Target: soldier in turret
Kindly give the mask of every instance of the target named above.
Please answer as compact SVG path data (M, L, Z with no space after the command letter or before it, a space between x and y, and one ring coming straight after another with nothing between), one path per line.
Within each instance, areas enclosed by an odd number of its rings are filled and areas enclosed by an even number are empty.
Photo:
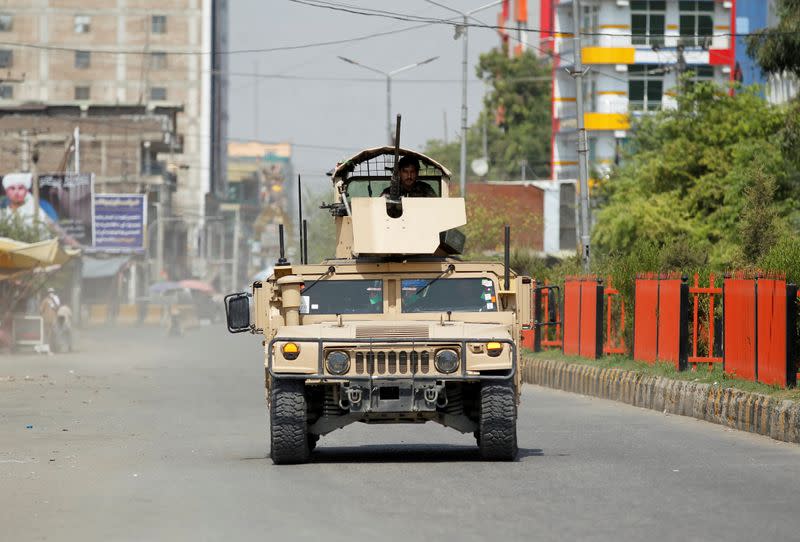
M418 159L409 155L405 155L398 161L398 168L400 183L400 195L403 197L437 197L436 193L429 184L418 180L418 176L420 168L420 164ZM381 196L389 196L391 187L387 187L381 194Z

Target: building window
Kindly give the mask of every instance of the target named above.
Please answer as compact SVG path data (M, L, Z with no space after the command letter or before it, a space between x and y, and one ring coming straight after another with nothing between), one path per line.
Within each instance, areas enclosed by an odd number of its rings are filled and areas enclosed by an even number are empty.
M88 69L91 63L91 59L90 52L86 51L75 51L75 68L82 69Z
M166 69L167 65L167 54L164 52L154 52L150 54L150 68L153 70L162 70Z
M663 95L664 69L655 64L643 64L641 65L632 65L628 67L628 85L629 109L632 111L651 111L660 109Z
M690 87L694 84L700 82L713 82L715 73L714 66L708 65L701 65L697 66L692 66L687 69L690 73L690 78L687 82L687 86Z
M150 100L159 101L163 101L167 99L167 91L165 87L152 87L150 90Z
M0 85L0 99L13 99L13 87L10 85Z
M91 20L90 16L84 15L79 15L74 17L74 32L80 34L90 33L90 24Z
M9 14L0 14L0 31L11 31L13 28L13 16Z
M599 5L583 5L581 8L581 32L587 35L586 36L583 42L593 45L597 45L599 42L598 29L599 31Z
M666 0L632 0L630 4L631 12L631 22L632 44L637 45L641 45L660 46L664 44L665 22Z
M680 0L679 5L680 12L679 23L681 42L684 46L696 47L708 47L713 33L713 24L714 4L713 0Z
M151 32L154 34L165 34L167 30L167 21L166 16L162 15L153 15L151 18Z
M0 52L0 68L8 68L12 67L13 63L13 51L8 49L2 49Z
M74 90L74 96L75 100L90 100L90 86L76 86Z

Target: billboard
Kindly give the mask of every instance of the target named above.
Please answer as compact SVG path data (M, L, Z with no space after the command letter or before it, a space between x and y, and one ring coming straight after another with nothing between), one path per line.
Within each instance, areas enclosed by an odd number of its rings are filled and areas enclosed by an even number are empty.
M59 173L57 174L45 174L39 175L39 184L40 206L47 216L62 229L65 234L84 246L89 246L93 245L92 228L92 200L94 180L94 173Z
M97 194L94 198L94 249L99 251L120 252L143 252L145 248L146 211L147 207L144 194Z

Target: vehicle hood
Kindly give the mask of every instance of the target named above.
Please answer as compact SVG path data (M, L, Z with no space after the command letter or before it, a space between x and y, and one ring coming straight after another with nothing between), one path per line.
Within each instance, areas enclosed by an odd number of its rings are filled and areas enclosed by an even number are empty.
M410 340L439 339L512 339L509 326L495 323L444 322L444 326L441 322L383 321L346 321L340 326L334 322L317 323L298 326L283 326L278 331L275 338L305 338L322 339L327 338L348 339L399 339L406 338Z

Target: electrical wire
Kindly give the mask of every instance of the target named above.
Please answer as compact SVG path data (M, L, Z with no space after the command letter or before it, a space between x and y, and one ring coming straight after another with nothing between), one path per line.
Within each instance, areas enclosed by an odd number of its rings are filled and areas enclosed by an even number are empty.
M385 10L381 10L322 0L288 0L294 3L336 11L366 16L379 17L409 22L425 22L431 24L449 25L455 27L471 27L495 30L514 31L520 31L528 33L549 34L559 34L566 38L572 38L574 34L549 30L545 30L537 28L521 28L483 23L467 23L446 19L426 17ZM687 34L681 35L648 33L647 36L654 37L679 37L683 38L700 37L747 37L757 35L759 33L728 33L716 33L711 36L706 36L698 34ZM579 35L586 36L633 37L639 37L643 35L629 33L589 32L580 31ZM798 35L800 31L781 31L773 30L774 33L790 35Z
M427 23L413 26L348 38L310 43L263 48L244 49L214 52L206 51L173 51L160 49L156 52L162 52L168 55L191 56L212 55L231 55L275 52L297 50L357 42L379 37L401 33L430 26L437 23ZM27 48L69 53L80 52L87 52L96 54L142 56L151 54L155 51L123 49L116 50L83 48L18 42L0 41L0 46Z

